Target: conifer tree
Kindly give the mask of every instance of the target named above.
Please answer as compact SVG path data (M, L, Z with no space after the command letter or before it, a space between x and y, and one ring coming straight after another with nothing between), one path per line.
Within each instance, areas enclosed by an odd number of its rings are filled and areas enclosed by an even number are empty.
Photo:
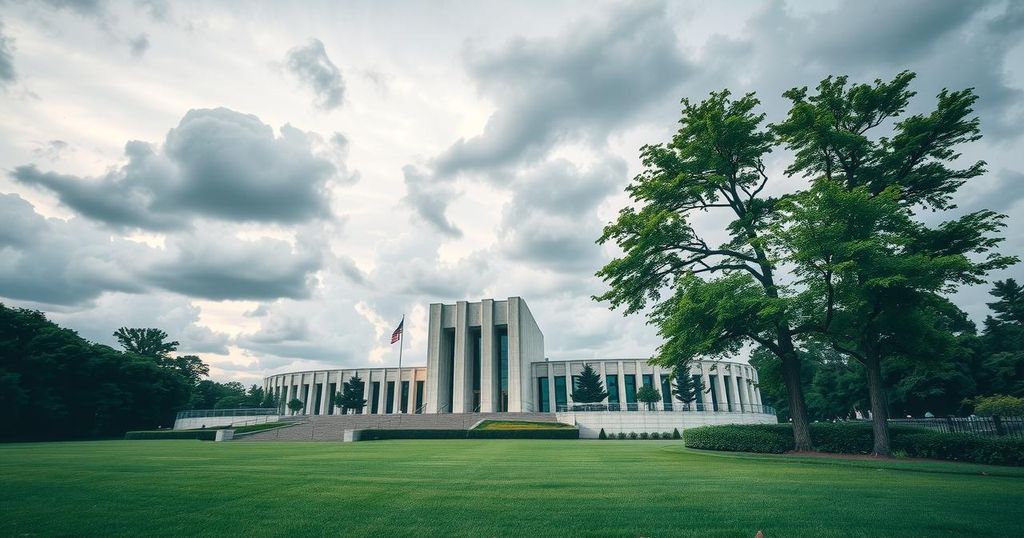
M359 415L366 403L366 399L363 398L364 384L362 380L357 375L353 375L348 382L343 382L343 391L335 395L335 405L342 408L342 414L346 414L349 409L353 410Z
M604 389L600 376L593 368L590 364L586 364L579 377L572 393L572 398L575 403L600 403L609 395Z
M698 379L694 379L690 372L690 360L683 360L676 364L673 370L673 395L684 405L684 409L689 410L691 403L695 401L699 392L703 390L702 382Z

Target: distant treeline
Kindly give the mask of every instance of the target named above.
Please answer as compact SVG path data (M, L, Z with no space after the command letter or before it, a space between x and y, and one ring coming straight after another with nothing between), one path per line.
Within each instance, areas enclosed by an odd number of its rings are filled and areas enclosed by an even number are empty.
M115 334L124 351L88 341L72 330L63 328L48 320L42 312L0 305L0 406L7 421L0 430L0 440L77 439L121 437L125 431L172 426L177 410L188 408L275 406L275 402L254 385L248 391L239 383L219 383L202 379L208 375L209 367L194 355L172 356L179 343L167 340L167 334L158 329L119 329Z

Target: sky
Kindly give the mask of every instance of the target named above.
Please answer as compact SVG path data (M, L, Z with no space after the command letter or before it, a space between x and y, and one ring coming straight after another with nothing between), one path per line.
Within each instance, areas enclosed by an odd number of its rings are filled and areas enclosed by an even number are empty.
M427 304L517 296L525 298L545 335L546 352L551 359L649 356L661 342L641 315L625 317L590 298L606 288L593 274L617 252L594 242L628 200L623 189L640 170L639 147L669 141L678 123L681 99L700 100L711 91L756 92L769 122L782 120L787 109L782 93L835 74L863 83L915 70L913 113L929 111L939 90L975 87L984 138L964 149L962 160L986 160L988 172L961 189L951 214L920 216L933 223L973 209L989 208L1008 215L1003 252L1024 256L1024 40L1024 3L1007 1L703 2L223 2L0 0L0 303L36 309L93 341L115 345L112 334L119 326L158 327L210 364L212 379L258 383L267 374L303 369L396 365L399 351L388 338L404 314L406 321L405 365L425 364ZM768 163L771 195L799 189L807 179L783 175L790 154L776 150ZM988 285L959 290L953 299L979 323L987 313ZM723 215L706 214L695 223L709 238L720 241ZM991 277L1024 279L1020 264Z

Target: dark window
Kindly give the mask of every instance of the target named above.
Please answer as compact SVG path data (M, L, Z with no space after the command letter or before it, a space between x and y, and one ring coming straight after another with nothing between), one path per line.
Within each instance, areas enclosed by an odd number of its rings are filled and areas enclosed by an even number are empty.
M315 390L315 396L313 410L313 415L319 415L320 413L322 399L323 393L323 384L314 384Z
M336 383L329 383L327 411L329 415L333 414L334 406L334 397L336 393Z
M668 375L662 374L661 377L661 388L663 404L666 411L672 411L672 397L671 382Z
M608 393L608 402L611 404L616 404L620 403L618 386L617 381L617 375L606 375L606 390Z
M389 381L386 385L386 399L385 406L387 415L388 414L394 413L395 382Z
M481 387L481 365L482 347L481 330L478 328L470 328L470 352L472 356L473 402L473 411L480 411Z
M423 404L424 381L416 381L416 399L415 397L416 406L415 413L422 413L423 409L422 410Z
M570 378L572 379L571 387L571 391L575 391L578 387L579 380L580 376L574 375Z
M446 407L443 412L449 413L453 413L454 379L454 361L455 339L455 333L454 329L445 329L444 336L447 343L445 346L448 376L448 389Z
M642 379L644 387L645 386L652 387L653 385L653 374L642 374Z
M555 395L556 411L567 404L566 380L565 376L555 376L554 380L555 382Z
M709 375L709 381L711 392L710 392L712 403L713 410L717 411L719 404L719 396L717 393L717 375Z
M637 389L636 384L636 375L624 375L625 389L626 392L625 397L626 404L636 404L636 398Z
M550 412L548 378L546 377L539 377L538 382L539 406L540 412Z
M698 390L696 393L696 397L695 401L699 404L704 404L703 396L704 392L703 390L707 387L702 387L702 390ZM701 376L697 375L692 376L694 387L699 386L701 382Z
M732 400L733 396L732 392L730 389L731 376L723 376L723 380L725 385L724 393L725 391L725 400L729 407L729 411L732 411L734 403Z
M496 329L500 378L500 389L501 397L499 410L503 412L508 411L509 368L508 345L508 333L507 326L501 326Z
M409 381L402 381L401 384L400 409L401 413L408 413L409 395Z
M371 382L371 413L376 415L379 411L379 400L380 382Z

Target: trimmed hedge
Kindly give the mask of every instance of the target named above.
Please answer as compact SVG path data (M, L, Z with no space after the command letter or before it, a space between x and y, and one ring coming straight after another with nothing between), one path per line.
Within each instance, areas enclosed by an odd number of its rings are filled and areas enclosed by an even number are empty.
M360 440L419 439L579 439L579 430L574 428L553 428L551 429L493 430L455 430L421 429L386 430L373 429L361 430Z
M890 436L893 451L912 457L940 459L988 464L1024 466L1024 440L1011 438L993 438L937 432L922 428L906 426L890 426ZM687 429L682 433L686 447L713 450L764 453L783 453L794 449L791 424L776 424L772 425L729 425L707 426ZM810 425L812 441L816 449L823 452L847 454L870 454L874 446L871 424L814 423Z
M207 430L165 430L143 431L130 431L125 433L125 440L142 440L165 439L194 439L206 441L211 441L215 440L216 430L205 429Z

